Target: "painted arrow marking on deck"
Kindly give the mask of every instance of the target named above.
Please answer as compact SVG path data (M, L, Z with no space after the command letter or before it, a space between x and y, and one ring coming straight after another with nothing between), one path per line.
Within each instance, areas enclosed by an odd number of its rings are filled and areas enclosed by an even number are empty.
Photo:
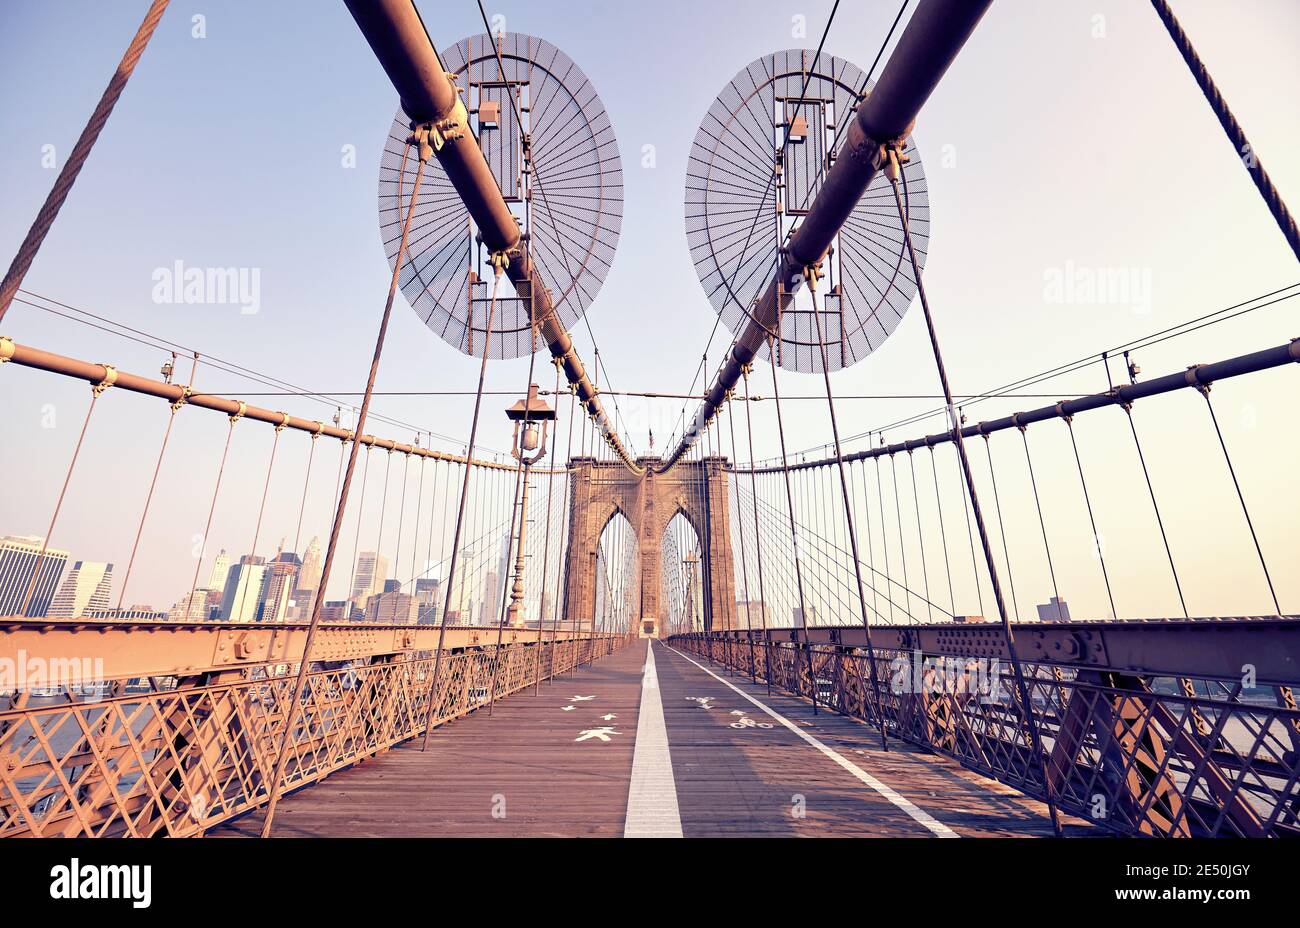
M573 711L576 707L572 705L562 707L562 711Z
M575 742L580 742L590 740L594 738L604 742L611 741L610 735L621 735L622 733L615 731L612 726L603 726L592 729L580 730L579 737L575 738Z
M593 695L591 696L575 696L571 697L572 701L576 702L587 701L597 698Z
M606 721L610 721L618 717L614 714L610 713L605 715L600 718Z

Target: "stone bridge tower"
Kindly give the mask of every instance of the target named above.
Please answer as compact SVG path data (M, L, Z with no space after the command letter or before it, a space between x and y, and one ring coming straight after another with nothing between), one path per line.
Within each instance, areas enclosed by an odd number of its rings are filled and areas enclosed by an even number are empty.
M646 470L639 478L619 462L580 457L571 460L569 547L565 568L565 618L590 624L595 608L596 551L602 532L615 514L622 513L631 525L638 544L640 604L634 612L642 624L631 631L656 635L663 633L661 549L666 528L679 512L694 526L701 545L705 628L723 628L735 606L734 574L728 503L728 475L725 457L707 457L700 461L680 462L666 473L655 473L663 460L648 456L637 460Z

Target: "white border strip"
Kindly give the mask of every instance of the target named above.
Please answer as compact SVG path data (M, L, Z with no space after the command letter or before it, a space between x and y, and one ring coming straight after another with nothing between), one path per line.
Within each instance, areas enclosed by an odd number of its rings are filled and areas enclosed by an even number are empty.
M682 838L683 834L661 696L655 666L652 639L647 639L647 653L644 668L633 761L630 781L624 833L626 838Z
M943 838L959 838L959 834L835 751L766 705L711 671L684 653L667 645L670 651L686 660L744 698L818 750L863 783L877 792L937 836Z

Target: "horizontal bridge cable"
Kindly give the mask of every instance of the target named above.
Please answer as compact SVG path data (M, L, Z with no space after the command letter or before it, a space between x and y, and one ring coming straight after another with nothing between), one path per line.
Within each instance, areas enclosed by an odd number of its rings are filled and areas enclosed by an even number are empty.
M824 551L830 551L843 556L843 561L838 555L833 561L837 568L851 569L852 553L811 529L801 520L796 519L801 535L822 542ZM887 574L876 569L867 562L859 560L861 564L873 574L889 584L896 586L952 619L952 613ZM923 624L906 607L892 599L888 592L880 592L872 583L865 583L873 593L879 593L887 602L896 607L918 624ZM772 518L783 515L783 510L760 498L758 503L773 514ZM878 610L873 608L877 615L888 624L898 624L889 622Z
M1083 357L965 398L962 404L967 406L987 400L1013 396L1011 391L1030 387L1102 363L1111 356L1119 356L1124 352L1141 350L1226 321L1300 297L1300 281L1210 312ZM946 408L938 407L843 439L848 442L915 424L946 413ZM808 454L827 447L822 444L797 453ZM1069 394L1057 394L1058 399Z
M650 391L617 391L598 389L593 392L599 395L665 400L688 399L704 399L706 394L679 394ZM942 399L942 394L902 394L880 393L876 394L836 394L836 400L921 400ZM375 391L374 396L408 396L415 397L474 396L476 391L462 390L393 390L389 391ZM246 396L322 396L337 397L360 396L359 392L341 391L323 391L309 393L293 390L255 392L237 391ZM1059 399L1063 396L1072 397L1087 395L1080 393L1013 393L999 393L998 398ZM773 397L760 395L734 395L729 398L735 402L769 402ZM825 401L822 395L782 395L782 401L792 400ZM538 396L569 396L569 390L538 389ZM484 396L518 396L518 390L484 391ZM987 398L987 394L956 395L961 401Z
M81 325L157 350L201 360L210 368L270 387L282 387L282 392L248 393L243 395L288 395L297 396L332 407L345 407L355 413L358 407L340 402L338 396L362 396L358 392L340 393L335 395L312 391L276 377L200 351L196 349L37 293L23 288L20 293L68 311L64 312L18 296L14 302ZM368 418L396 427L424 433L453 444L464 445L463 440L395 418L371 412ZM234 389L223 392L242 392ZM375 395L384 395L376 391Z
M1079 413L1109 406L1122 406L1138 400L1187 388L1199 389L1212 383L1300 362L1300 337L1285 344L1209 364L1193 365L1183 371L1116 387L1112 390L1088 395L962 428L960 433L965 439L1054 419L1070 417ZM851 453L844 457L845 461L862 460L952 442L956 432L948 431ZM836 463L834 457L789 464L789 470L823 467ZM753 473L780 473L783 468L777 464L753 468ZM729 466L728 471L739 474L750 473L749 469Z
M179 403L217 411L223 414L347 441L357 440L364 445L405 454L465 464L466 457L366 434L357 438L353 431L247 404L242 401L201 393L192 393L186 385L159 381L117 370L110 365L82 361L14 342L0 335L0 364L7 361L18 365L87 381L93 385L105 382L113 374L112 387L162 399L170 403ZM470 462L475 466L497 470L513 471L513 464L474 459Z

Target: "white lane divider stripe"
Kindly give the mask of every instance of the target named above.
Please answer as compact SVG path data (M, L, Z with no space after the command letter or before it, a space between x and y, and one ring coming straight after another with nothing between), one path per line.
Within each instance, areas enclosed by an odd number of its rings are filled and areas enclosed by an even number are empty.
M667 646L672 653L676 654L706 673L764 711L768 715L807 742L863 783L877 792L937 836L944 838L959 838L959 834L835 751L763 703L743 691L677 649Z
M679 838L683 836L672 765L660 691L655 666L652 640L647 639L647 654L643 672L643 680L625 824L624 838Z

